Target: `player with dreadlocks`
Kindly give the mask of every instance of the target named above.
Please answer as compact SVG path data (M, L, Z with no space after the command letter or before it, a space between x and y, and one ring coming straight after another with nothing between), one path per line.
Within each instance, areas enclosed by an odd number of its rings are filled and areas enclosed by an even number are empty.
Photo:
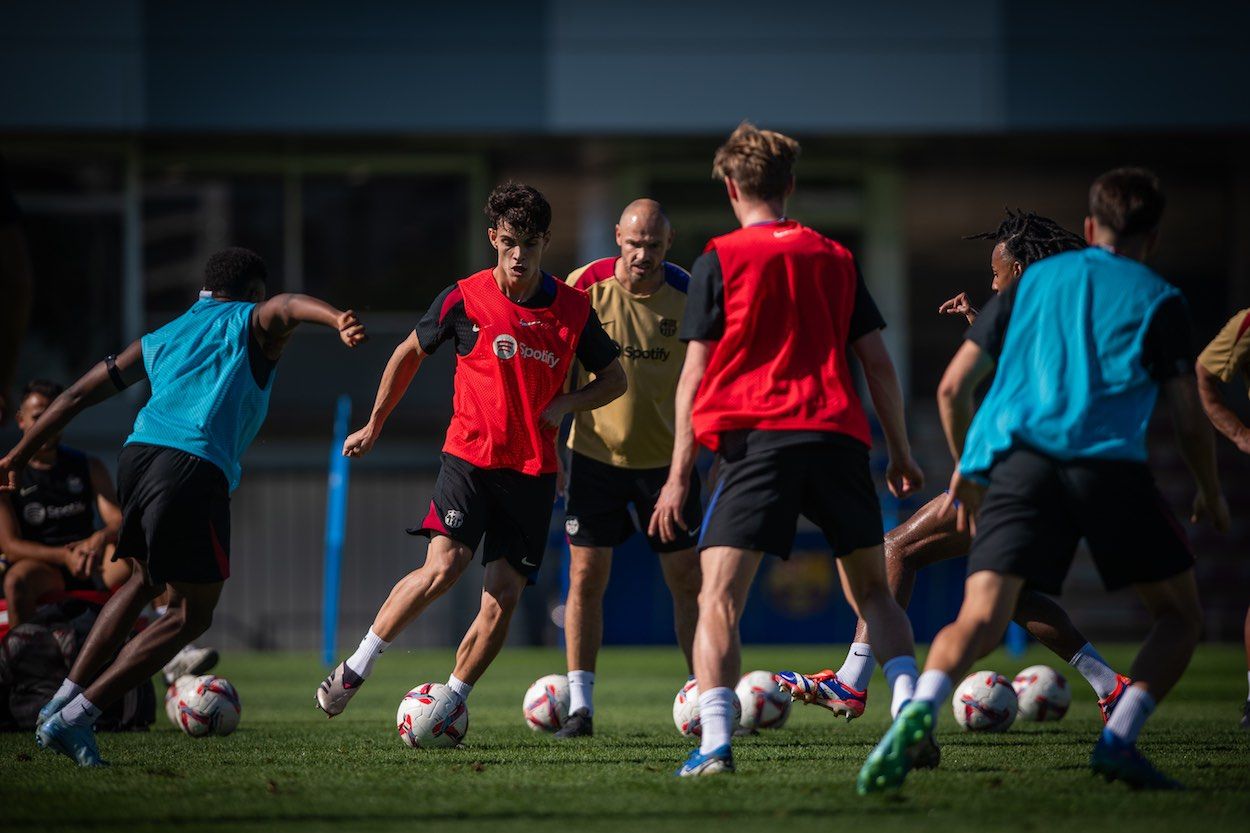
M888 580L898 602L906 608L912 594L916 572L925 566L968 554L972 542L968 530L958 531L954 514L942 518L943 495L922 506L910 519L887 534L884 543ZM1131 681L1113 670L1073 624L1063 609L1051 597L1027 590L1021 594L1014 619L1033 637L1080 671L1097 694L1104 722L1108 719L1119 698ZM1032 263L1058 253L1086 247L1083 239L1050 219L1033 213L1007 210L1007 217L996 230L964 238L995 240L991 256L992 290L999 293L1015 282ZM868 683L876 664L870 646L867 625L861 618L845 661L836 673L828 669L808 676L785 670L777 675L777 682L799 700L820 705L849 720L861 716L865 708ZM964 292L940 305L940 314L963 314L971 324L978 313ZM891 711L895 714L909 695L896 689ZM936 765L936 757L926 763Z

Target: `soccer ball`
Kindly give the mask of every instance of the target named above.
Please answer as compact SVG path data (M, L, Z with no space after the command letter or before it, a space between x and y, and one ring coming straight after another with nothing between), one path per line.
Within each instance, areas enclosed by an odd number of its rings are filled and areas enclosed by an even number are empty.
M534 731L554 732L561 728L568 716L570 704L569 682L566 675L552 674L543 677L534 682L525 693L523 704L523 716L528 726Z
M176 722L185 734L194 737L213 735L223 736L231 734L237 727L240 719L241 709L240 699L233 685L223 678L212 675L204 675L187 681L178 692Z
M699 692L696 680L690 679L679 690L675 698L673 708L673 718L675 726L682 735L689 737L701 737L702 729L699 711ZM734 719L735 724L741 724L742 708L740 700L735 696L734 701L735 714Z
M447 748L459 745L467 733L469 719L467 705L445 685L434 683L422 683L406 693L399 706L396 717L398 733L402 741L411 748Z
M1024 719L1041 722L1059 720L1067 713L1071 699L1071 692L1064 677L1052 668L1042 665L1035 665L1027 668L1018 673L1011 684L1017 695L1019 715Z
M1016 694L1006 677L991 671L977 671L967 677L956 689L952 703L955 720L964 729L970 731L1006 731L1015 720L1018 706Z
M180 702L196 679L194 676L185 675L178 678L168 687L164 697L165 711L170 722L176 727L181 728L179 717Z
M737 697L741 713L739 725L746 730L781 728L788 718L792 701L791 695L780 691L772 673L767 671L758 670L750 672L742 677L736 688Z

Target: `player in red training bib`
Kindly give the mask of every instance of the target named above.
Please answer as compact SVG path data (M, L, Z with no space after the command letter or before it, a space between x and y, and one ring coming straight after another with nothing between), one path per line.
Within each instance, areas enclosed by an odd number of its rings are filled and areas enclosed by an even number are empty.
M488 199L489 239L498 254L497 264L457 282L441 293L407 339L399 345L385 369L369 423L347 439L343 454L356 458L369 452L425 357L449 341L457 352L453 413L443 449L442 465L425 518L408 532L430 538L424 564L397 582L356 652L333 671L317 690L317 705L329 716L339 715L370 673L378 656L427 606L457 583L483 539L484 582L480 611L461 643L448 686L462 702L503 646L513 610L542 563L556 487L556 432L564 415L600 407L624 394L628 381L617 358L618 348L601 326L587 295L540 270L540 259L548 244L551 207L533 187L508 183L495 189ZM574 359L594 378L578 390L563 392Z

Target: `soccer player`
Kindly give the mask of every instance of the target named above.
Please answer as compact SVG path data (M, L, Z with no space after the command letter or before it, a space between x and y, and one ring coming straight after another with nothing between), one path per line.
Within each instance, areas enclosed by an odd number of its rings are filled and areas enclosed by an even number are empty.
M11 627L24 623L34 617L38 599L48 593L69 590L113 589L130 575L129 562L109 560L120 529L122 516L108 470L101 461L61 444L57 433L37 449L20 475L15 492L0 494L0 553L10 565L4 574L4 591ZM17 427L29 434L44 411L63 391L63 385L38 378L27 383L18 402ZM98 530L95 525L96 511L104 525Z
M1250 454L1250 430L1227 405L1219 383L1228 383L1236 377L1250 384L1250 309L1244 309L1232 317L1199 356L1195 366L1199 392L1203 407L1211 423L1243 453ZM1250 670L1250 609L1245 618L1244 632L1247 666ZM1250 692L1242 709L1241 728L1250 730Z
M1104 723L1132 680L1115 672L1080 632L1057 602L1042 594L1027 589L1021 593L1014 620L1083 675L1095 691ZM940 513L945 497L938 497L921 508L908 521L886 534L884 546L887 574L894 597L906 608L910 600L917 571L925 566L967 554L972 542L967 531L958 531L954 517ZM1032 213L1010 213L996 230L966 238L995 240L991 255L992 289L995 293L1008 289L1032 263L1058 253L1084 248L1086 241L1049 219ZM821 706L850 720L861 716L866 705L867 687L875 666L865 621L861 618L844 662L836 673L828 669L809 676L783 670L777 676L778 683L789 690L796 699ZM978 315L964 292L940 305L939 313L964 315L971 325Z
M1178 787L1136 751L1136 738L1146 719L1183 673L1198 640L1201 616L1188 542L1158 491L1146 462L1146 431L1160 391L1169 405L1180 451L1198 482L1192 520L1209 518L1220 531L1228 528L1228 509L1217 478L1212 435L1201 410L1192 371L1186 307L1181 293L1143 264L1155 244L1164 202L1156 177L1143 169L1121 168L1099 176L1091 188L1084 234L1091 247L1054 256L1032 265L1016 284L990 301L945 373L938 396L944 431L958 463L943 511L956 510L959 529L975 521L964 600L958 618L935 638L913 697L867 760L857 780L860 794L900 786L920 749L931 737L938 707L975 660L997 647L1024 587L1057 594L1069 568L1078 538L1085 537L1107 589L1134 588L1155 621L1131 669L1132 686L1123 694L1094 749L1090 764L1095 773L1145 789ZM1000 370L974 419L973 390L997 365Z
M426 607L452 587L467 568L483 538L484 579L479 613L461 642L448 686L462 703L502 647L522 590L535 576L543 560L556 485L557 428L565 415L604 406L625 393L627 383L615 346L599 322L586 295L540 270L541 258L549 242L551 207L533 187L510 183L496 188L487 199L488 237L497 254L497 264L456 282L440 293L413 331L395 350L384 371L369 424L347 438L343 454L356 458L369 452L424 359L448 341L457 353L452 417L429 510L419 525L408 532L430 538L424 564L396 583L358 648L325 679L316 693L316 704L330 717L340 714L368 676L381 653ZM595 378L578 390L562 391L574 359Z
M123 512L116 556L133 560L132 574L104 607L67 677L52 700L40 712L37 739L42 746L69 756L82 766L102 765L92 726L103 709L160 669L209 625L230 566L229 496L241 477L240 459L264 421L278 359L299 323L317 323L337 330L341 341L350 348L365 340L364 328L355 315L305 295L283 294L264 301L267 272L263 260L250 250L232 248L216 253L207 261L201 298L183 315L95 366L50 404L14 449L0 460L0 488L17 489L19 475L40 448L77 414L146 378L152 390L120 455L118 480ZM125 642L142 610L168 587L171 609L134 638Z
M555 738L593 735L593 690L596 658L602 642L603 598L609 580L613 551L637 530L628 507L632 503L638 520L645 527L668 475L674 436L674 396L686 345L676 336L684 313L689 274L664 259L673 239L672 229L658 202L640 198L626 207L615 230L620 255L595 261L571 273L566 282L586 292L607 333L622 347L622 362L628 381L628 393L608 405L576 415L568 444L572 454L568 478L565 528L570 546L570 583L564 615L570 697L569 716ZM690 667L701 572L693 548L702 511L697 477L686 497L683 517L687 526L671 543L649 535L648 543L659 556L664 577L672 596L677 640Z
M739 619L764 552L788 558L800 513L821 527L837 560L849 601L868 621L889 682L900 698L909 696L916 672L910 624L889 590L884 567L881 510L869 470L870 429L847 365L851 351L860 359L890 454L886 477L890 490L901 497L922 486L923 474L910 455L898 378L879 331L884 324L848 249L785 216L785 204L794 188L793 166L800 150L796 140L743 122L716 152L712 175L723 181L740 229L712 240L694 265L687 308L680 333L688 345L676 399L676 433L670 475L651 519L651 533L672 542L683 526L696 440L718 453L719 478L703 521L699 542L702 576L694 659L703 731L702 741L676 774L686 777L732 771L733 702L740 671Z

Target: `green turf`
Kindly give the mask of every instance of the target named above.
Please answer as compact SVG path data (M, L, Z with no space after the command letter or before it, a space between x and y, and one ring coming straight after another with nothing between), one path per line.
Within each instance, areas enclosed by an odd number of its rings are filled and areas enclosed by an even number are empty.
M1149 723L1141 747L1159 766L1191 787L1182 794L1139 794L1091 777L1085 763L1100 725L1092 692L1072 673L1076 699L1067 718L1056 724L1018 724L1007 734L978 736L959 734L947 709L941 717L942 768L913 774L900 795L860 799L854 792L854 775L886 724L884 684L878 675L867 716L848 725L816 707L796 707L787 727L736 743L737 776L678 780L671 775L691 746L671 725L671 701L685 674L675 650L607 650L600 660L595 739L560 744L523 726L519 702L527 685L540 675L563 670L561 655L551 650L507 650L473 694L466 749L409 751L394 731L394 709L410 683L447 678L451 652L388 653L346 714L330 722L312 707L313 692L324 671L310 655L228 655L218 671L236 684L244 705L241 729L231 737L191 740L169 726L162 715L151 733L100 736L109 770L79 771L64 758L37 750L29 734L0 736L0 830L34 829L262 831L494 830L653 831L807 825L850 831L917 830L1111 831L1246 830L1250 816L1250 734L1237 728L1246 677L1238 648L1203 647L1180 686ZM749 648L743 667L817 669L841 658L842 649ZM1020 660L996 655L977 665L1009 674L1036 662L1058 665L1052 656L1036 649ZM1130 653L1109 649L1110 660L1125 669Z

